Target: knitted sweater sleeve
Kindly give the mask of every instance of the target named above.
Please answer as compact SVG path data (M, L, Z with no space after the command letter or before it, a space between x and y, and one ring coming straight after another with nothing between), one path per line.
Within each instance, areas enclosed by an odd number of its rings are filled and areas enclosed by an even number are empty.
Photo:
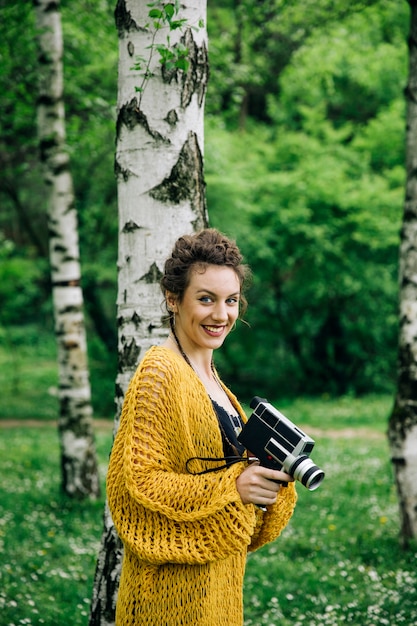
M251 543L249 547L249 551L253 551L274 540L279 536L288 523L294 511L297 499L297 495L294 483L289 483L287 487L282 487L278 495L276 503L272 506L268 508L267 512L263 513L257 511L258 517L258 522L254 531Z
M107 481L108 500L115 526L125 546L140 558L153 563L204 563L225 558L231 554L245 550L250 543L257 523L254 507L243 505L236 488L236 478L243 469L239 464L217 472L200 475L190 475L185 468L187 459L194 456L222 457L221 437L210 401L204 402L205 395L193 379L178 373L176 366L164 370L157 361L145 357L146 361L134 377L126 396L119 430L112 450Z

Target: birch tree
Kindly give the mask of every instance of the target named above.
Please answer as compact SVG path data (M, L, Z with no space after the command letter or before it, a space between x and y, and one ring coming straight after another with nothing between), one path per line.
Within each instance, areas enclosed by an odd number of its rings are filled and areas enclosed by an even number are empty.
M124 395L129 382L145 351L151 346L162 342L168 333L163 321L162 299L159 284L164 262L178 236L208 226L203 169L203 140L204 103L208 73L207 40L205 26L206 9L205 0L186 0L180 4L156 2L150 5L138 0L118 0L115 12L116 24L119 36L119 55L115 169L118 185L119 230L118 285L117 311L119 368L116 383L116 407L115 428L117 432ZM95 577L90 625L113 625L123 547L118 539L106 504L104 515L104 528Z
M406 188L400 248L400 269L399 273L400 295L400 314L398 372L397 392L394 406L390 419L388 433L399 501L401 529L399 534L405 548L412 538L417 538L417 355L417 0L409 0L411 15L409 42L409 71L408 82L405 92L407 105L406 120Z
M80 269L77 222L71 174L69 170L69 159L65 146L65 124L63 94L63 41L58 0L33 0L37 25L39 70L39 92L37 108L40 156L44 171L45 195L48 207L49 250L56 338L58 347L59 393L60 408L58 423L61 451L62 489L65 493L73 498L98 497L100 489L92 422L91 396L87 358L86 337L83 316L83 300L80 282Z

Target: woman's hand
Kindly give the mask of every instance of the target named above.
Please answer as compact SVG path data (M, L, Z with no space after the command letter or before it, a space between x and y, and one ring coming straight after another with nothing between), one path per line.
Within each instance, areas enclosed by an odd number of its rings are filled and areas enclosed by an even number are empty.
M253 463L246 468L239 476L235 482L243 504L252 504L265 506L275 504L281 486L277 481L288 483L294 480L291 476L284 472L263 467L257 463Z

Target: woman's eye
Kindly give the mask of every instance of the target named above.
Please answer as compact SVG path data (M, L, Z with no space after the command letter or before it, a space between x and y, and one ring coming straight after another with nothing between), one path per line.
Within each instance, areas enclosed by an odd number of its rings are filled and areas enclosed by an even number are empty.
M230 297L232 298L228 298L224 301L229 305L233 305L238 304L240 298L236 297ZM213 297L211 296L203 296L199 298L199 301L203 303L213 303L214 301Z

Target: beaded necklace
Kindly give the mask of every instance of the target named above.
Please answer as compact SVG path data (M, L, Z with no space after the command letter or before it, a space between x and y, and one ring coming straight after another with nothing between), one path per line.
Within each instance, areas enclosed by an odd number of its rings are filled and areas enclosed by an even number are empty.
M181 355L186 362L201 380L201 378L185 352L175 332L174 324L171 321L171 331ZM236 416L236 422L233 415L231 415L225 408L224 411L228 417L231 423L236 436L240 433L242 427L240 421L239 417ZM222 424L217 411L215 411L218 421L222 436L229 447L234 451L236 451L236 447L228 438ZM218 378L214 367L213 360L212 360L210 365L214 380L222 391L225 392ZM212 402L214 401L210 398Z

